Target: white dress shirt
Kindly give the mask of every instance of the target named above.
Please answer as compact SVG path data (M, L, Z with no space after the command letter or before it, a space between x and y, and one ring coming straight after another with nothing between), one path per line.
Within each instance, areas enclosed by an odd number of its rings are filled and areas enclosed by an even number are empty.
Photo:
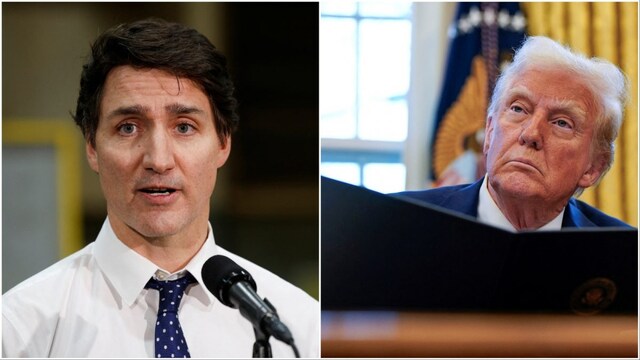
M485 175L479 194L478 211L478 220L481 222L509 231L515 232L517 231L501 211L490 194L488 190L487 176ZM543 230L561 230L565 209L560 214L548 223L536 230L536 231Z
M105 357L113 358L136 357L154 357L154 331L159 300L157 291L143 287L154 274L158 277L174 277L125 245L116 237L107 218L95 242L26 280L3 295L2 314L2 356L7 357ZM268 299L275 307L282 322L289 327L302 357L319 357L319 319L320 311L318 302L303 291L270 272L215 245L210 224L207 241L185 268L197 279L198 283L188 288L181 302L178 315L192 357L250 358L255 337L252 326L238 311L222 304L204 287L201 276L202 265L210 257L217 254L225 255L247 270L256 281L259 295ZM294 357L293 350L287 345L271 337L270 342L274 357Z

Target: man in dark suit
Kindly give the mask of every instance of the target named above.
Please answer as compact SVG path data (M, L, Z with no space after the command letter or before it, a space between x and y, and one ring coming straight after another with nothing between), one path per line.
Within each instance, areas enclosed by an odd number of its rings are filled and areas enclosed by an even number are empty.
M484 178L472 184L444 187L425 191L405 192L400 195L410 197L475 217L478 217L479 194ZM593 207L575 198L571 198L565 208L564 216L561 224L562 228L577 227L604 227L608 226L621 227L629 227L629 225L617 219L607 215Z
M417 192L406 192L399 195L424 201L476 217L481 221L508 230L552 230L568 227L629 226L623 222L607 215L572 197L580 194L584 189L597 184L613 163L614 142L621 124L627 93L625 76L614 64L598 59L589 59L545 37L529 37L516 53L513 62L498 79L487 114L483 152L488 172L483 179L471 185L456 186Z

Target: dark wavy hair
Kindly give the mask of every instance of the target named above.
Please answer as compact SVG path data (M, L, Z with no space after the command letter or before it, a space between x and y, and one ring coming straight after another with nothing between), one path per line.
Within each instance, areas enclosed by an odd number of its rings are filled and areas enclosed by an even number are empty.
M233 95L234 87L226 66L226 58L207 38L195 30L184 25L153 18L119 25L106 31L97 38L91 47L91 54L82 71L76 111L73 117L77 125L81 128L86 140L95 146L96 132L98 127L100 102L104 84L108 74L113 68L124 65L129 65L135 68L146 68L159 69L181 78L189 79L199 86L208 97L213 111L215 127L222 145L226 145L226 140L237 127L238 117L236 112L237 102Z

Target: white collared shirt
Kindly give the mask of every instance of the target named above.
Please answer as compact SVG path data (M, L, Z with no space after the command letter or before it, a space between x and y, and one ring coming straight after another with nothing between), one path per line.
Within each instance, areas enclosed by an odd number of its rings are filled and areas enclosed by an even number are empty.
M154 357L154 332L159 299L157 291L144 289L145 284L153 275L172 276L123 244L115 235L107 218L95 242L26 280L3 295L2 357L101 357L105 358ZM215 254L225 255L247 270L256 281L259 295L268 299L275 307L282 322L289 327L302 357L319 357L319 321L320 311L318 302L303 291L270 272L215 245L210 224L208 238L200 250L184 269L192 274L199 283L187 288L179 309L179 318L192 357L250 358L255 337L252 326L238 311L222 304L202 285L201 269L205 261ZM291 347L271 337L270 342L274 357L294 357Z
M515 232L517 231L501 211L490 194L487 187L488 186L487 175L485 175L479 192L478 213L478 221L509 231ZM564 214L564 209L561 213L548 223L536 230L536 231L547 230L561 230Z

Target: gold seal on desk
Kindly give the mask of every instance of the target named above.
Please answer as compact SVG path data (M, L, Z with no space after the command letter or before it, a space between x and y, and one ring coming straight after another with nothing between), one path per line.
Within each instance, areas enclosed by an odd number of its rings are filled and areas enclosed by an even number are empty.
M617 293L617 289L615 284L612 280L602 277L594 278L587 281L575 289L570 300L571 309L576 313L580 315L594 315L607 308L613 303Z

